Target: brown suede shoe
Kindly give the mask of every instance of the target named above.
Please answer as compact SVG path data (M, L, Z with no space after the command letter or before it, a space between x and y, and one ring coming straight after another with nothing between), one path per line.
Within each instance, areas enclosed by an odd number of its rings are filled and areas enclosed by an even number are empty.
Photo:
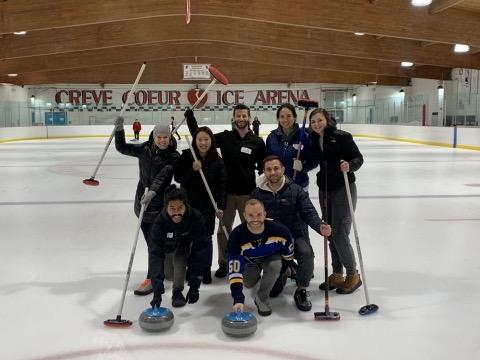
M333 273L328 277L329 283L329 290L332 290L337 288L344 284L345 280L343 274ZM321 290L325 290L326 284L326 282L324 282L319 285L319 289Z
M362 282L358 273L356 273L352 275L347 275L345 281L342 285L337 288L336 292L339 294L350 294L352 293L362 285Z

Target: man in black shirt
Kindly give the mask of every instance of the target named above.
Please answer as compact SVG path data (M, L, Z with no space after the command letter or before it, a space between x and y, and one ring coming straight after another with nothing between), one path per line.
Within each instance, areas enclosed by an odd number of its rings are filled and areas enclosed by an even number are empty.
M265 143L262 139L249 130L250 118L250 109L245 104L239 104L234 107L233 113L235 126L234 130L225 130L222 132L214 134L216 146L221 150L223 160L225 164L227 176L227 199L223 217L223 223L230 234L235 217L237 211L242 222L246 221L243 216L245 203L249 198L250 193L256 188L255 177L256 179L255 170L261 171L265 154ZM217 277L224 277L228 274L227 261L227 239L221 229L217 232L218 254L218 260L219 268L214 275ZM193 135L198 128L197 122L193 114L193 110L186 110L185 115L190 133Z
M175 185L170 185L165 192L164 209L156 218L153 224L150 242L148 246L154 296L151 306L160 306L164 289L165 255L172 255L174 267L173 274L172 307L182 307L187 303L194 303L198 301L200 284L205 266L206 252L206 233L202 213L188 205L186 192L182 189L178 189ZM182 294L188 266L188 272L187 277L189 288L186 298Z

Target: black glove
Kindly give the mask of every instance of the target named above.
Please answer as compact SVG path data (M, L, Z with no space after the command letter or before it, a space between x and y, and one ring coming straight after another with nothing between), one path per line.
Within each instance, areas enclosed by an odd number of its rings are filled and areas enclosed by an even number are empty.
M115 119L114 123L115 127L115 131L120 131L124 129L123 127L124 125L124 118L119 116L118 115Z
M157 295L154 295L154 296L151 302L150 303L151 306L154 307L160 307L162 299L161 294Z
M280 272L282 274L286 272L288 268L290 268L293 264L293 260L290 260L288 261L284 259L282 259L282 266Z
M188 120L194 119L194 115L193 110L189 109L187 109L184 114L184 117Z
M199 299L199 289L190 287L188 292L186 296L186 301L187 299L188 303L192 304L196 303Z

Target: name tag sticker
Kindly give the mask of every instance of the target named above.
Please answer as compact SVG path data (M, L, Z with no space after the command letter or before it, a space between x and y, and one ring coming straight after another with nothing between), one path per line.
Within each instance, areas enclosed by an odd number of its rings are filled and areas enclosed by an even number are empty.
M167 238L173 238L173 233L167 233Z
M252 150L251 149L246 147L242 147L241 150L242 153L249 154L249 156L252 152Z

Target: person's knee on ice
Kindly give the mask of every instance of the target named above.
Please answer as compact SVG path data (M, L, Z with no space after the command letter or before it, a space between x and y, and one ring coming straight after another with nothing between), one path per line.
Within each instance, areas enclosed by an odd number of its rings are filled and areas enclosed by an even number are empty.
M293 260L293 238L289 230L282 224L273 220L266 220L266 214L262 203L256 199L249 199L245 205L244 216L246 221L235 228L230 235L228 246L229 276L231 293L234 301L233 310L238 309L244 302L243 287L251 287L260 279L258 288L254 301L261 316L269 316L272 310L268 301L269 294L279 275L282 265L282 258L288 261Z

